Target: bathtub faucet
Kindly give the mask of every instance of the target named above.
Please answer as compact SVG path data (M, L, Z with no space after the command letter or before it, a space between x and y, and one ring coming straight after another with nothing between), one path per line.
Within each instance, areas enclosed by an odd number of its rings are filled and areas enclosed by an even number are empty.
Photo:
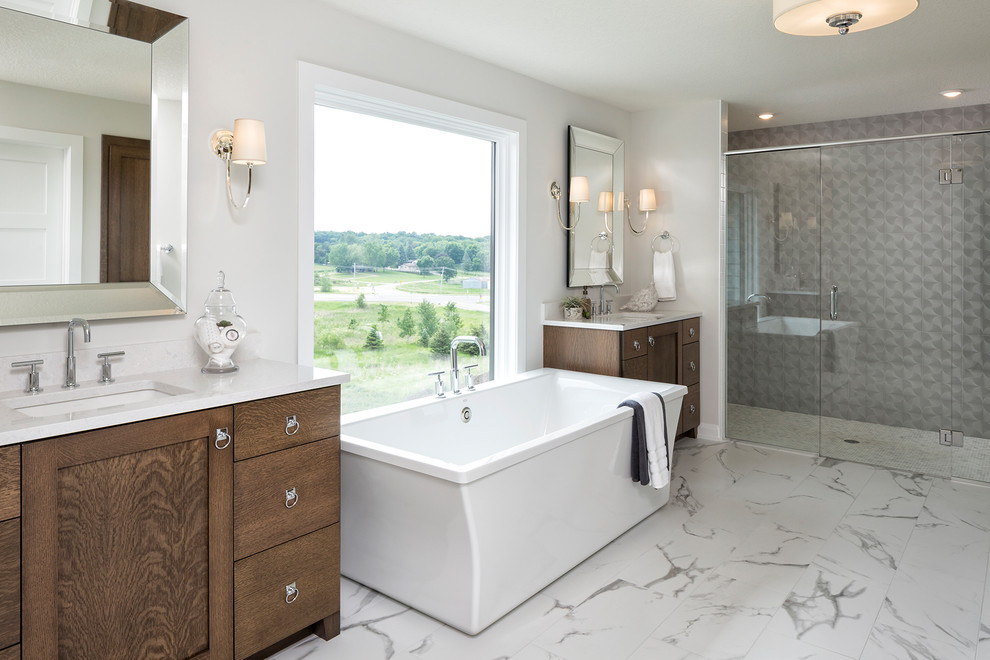
M460 394L459 372L457 358L457 347L461 344L470 343L476 345L479 350L479 356L485 356L487 352L484 342L476 336L456 336L451 343L451 366L450 377L451 389L453 394Z

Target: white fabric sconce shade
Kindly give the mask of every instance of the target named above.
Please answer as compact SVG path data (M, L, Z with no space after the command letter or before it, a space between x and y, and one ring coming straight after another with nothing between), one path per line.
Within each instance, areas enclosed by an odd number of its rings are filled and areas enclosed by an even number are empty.
M261 165L266 163L267 157L264 122L256 119L235 119L233 134L233 145L231 159L233 163L245 165Z
M646 212L655 211L657 208L655 189L641 189L639 193L639 208L641 212Z
M599 194L598 205L598 211L607 213L613 211L613 193L609 191L604 191Z
M587 177L583 176L574 176L570 178L569 197L569 202L574 203L583 203L589 201L589 186Z

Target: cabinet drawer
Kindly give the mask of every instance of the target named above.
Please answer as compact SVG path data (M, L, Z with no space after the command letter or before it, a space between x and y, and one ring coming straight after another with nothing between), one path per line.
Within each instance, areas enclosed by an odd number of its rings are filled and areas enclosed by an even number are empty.
M696 317L682 321L681 340L681 345L697 342L700 340L700 318Z
M243 403L234 406L234 460L241 460L321 439L339 435L340 386L325 388ZM294 417L298 425L291 425L289 417Z
M20 641L20 519L16 518L0 523L0 648L4 648Z
M682 363L681 384L690 386L699 382L701 370L700 357L700 343L692 343L684 346L682 350Z
M337 522L340 514L339 459L339 436L234 463L234 560L239 559Z
M678 430L678 435L688 430L697 428L700 423L700 384L696 384L689 387L687 393L683 399Z
M637 328L639 329L629 330L622 332L622 359L625 360L647 355L648 347L648 328Z
M240 660L339 611L339 524L335 524L234 563L234 631L235 657ZM297 591L294 599L290 604L286 587L293 583Z
M20 445L10 445L0 448L0 521L20 516Z

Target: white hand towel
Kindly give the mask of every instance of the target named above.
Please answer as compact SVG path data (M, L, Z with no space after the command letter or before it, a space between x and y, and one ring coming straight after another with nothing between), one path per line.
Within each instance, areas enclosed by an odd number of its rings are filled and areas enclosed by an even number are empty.
M638 404L642 411L644 424L644 429L649 479L649 485L655 489L661 489L670 483L669 455L665 425L664 404L658 394L653 392L640 392L629 396L620 406L627 405L631 402ZM634 441L642 440L634 431ZM635 406L629 406L635 411ZM637 475L633 475L634 481Z
M676 300L676 286L673 253L673 249L665 252L658 252L654 251L653 268L653 272L654 284L660 301L671 301Z

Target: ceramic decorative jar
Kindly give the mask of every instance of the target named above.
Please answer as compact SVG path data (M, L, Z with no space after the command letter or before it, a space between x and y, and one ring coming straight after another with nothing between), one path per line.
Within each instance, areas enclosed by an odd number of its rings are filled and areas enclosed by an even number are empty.
M224 285L225 276L223 271L218 271L217 287L210 292L205 304L205 313L195 323L196 340L208 356L209 360L202 369L203 373L221 374L235 372L239 367L233 363L231 356L246 333L246 322L236 313L233 295Z

